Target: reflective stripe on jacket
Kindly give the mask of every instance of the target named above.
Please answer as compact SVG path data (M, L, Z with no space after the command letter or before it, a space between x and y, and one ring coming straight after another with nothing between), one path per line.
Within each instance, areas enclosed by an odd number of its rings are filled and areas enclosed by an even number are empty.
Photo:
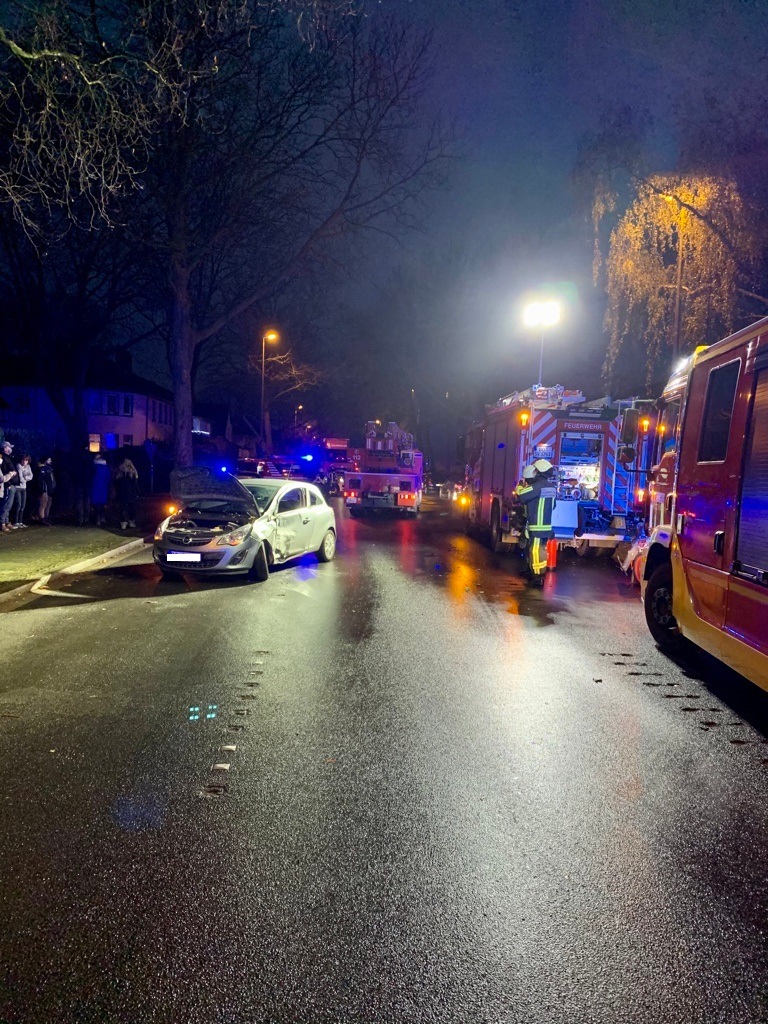
M553 510L556 498L556 488L546 480L538 480L529 486L519 490L519 498L525 506L529 532L549 531L551 527Z

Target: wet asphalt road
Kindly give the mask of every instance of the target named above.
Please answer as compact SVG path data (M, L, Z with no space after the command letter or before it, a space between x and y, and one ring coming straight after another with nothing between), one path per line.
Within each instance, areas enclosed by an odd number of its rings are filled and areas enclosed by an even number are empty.
M274 573L267 584L160 582L146 551L108 569L72 578L61 593L1 606L0 739L4 791L0 800L0 1022L251 1024L642 1022L768 1022L768 756L765 696L704 658L674 664L658 652L646 633L636 592L610 566L565 559L542 593L527 590L510 558L497 558L463 533L445 506L433 506L418 522L341 520L338 560L321 566L312 558Z

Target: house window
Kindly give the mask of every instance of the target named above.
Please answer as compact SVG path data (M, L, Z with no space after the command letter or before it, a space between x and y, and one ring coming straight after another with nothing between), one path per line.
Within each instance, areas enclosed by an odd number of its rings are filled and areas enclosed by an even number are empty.
M99 452L101 449L101 435L98 433L89 433L89 451L93 453Z
M133 446L133 435L123 435L123 446Z
M123 394L123 415L129 417L133 415L133 394Z
M95 414L100 414L103 412L104 402L104 397L102 391L92 391L89 393L88 408L89 412Z
M151 400L150 407L150 418L152 422L156 422L156 404L155 400Z
M108 432L104 436L104 447L109 450L117 449L119 442L117 433Z
M119 397L117 394L109 393L107 395L106 409L107 415L115 416L120 414L119 410L120 408Z

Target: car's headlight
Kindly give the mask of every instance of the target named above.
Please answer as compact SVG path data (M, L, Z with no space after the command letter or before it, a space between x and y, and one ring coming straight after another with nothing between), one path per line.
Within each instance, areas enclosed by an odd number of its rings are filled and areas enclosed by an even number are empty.
M154 541L160 541L162 537L170 522L171 517L170 516L160 523L155 532L154 537Z
M242 543L250 536L252 529L251 523L221 537L216 542L218 546L237 546Z

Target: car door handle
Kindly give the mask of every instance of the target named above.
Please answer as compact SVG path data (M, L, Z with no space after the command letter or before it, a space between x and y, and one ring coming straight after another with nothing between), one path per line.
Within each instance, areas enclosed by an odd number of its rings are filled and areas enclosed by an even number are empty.
M724 553L725 531L716 531L714 535L714 542L713 544L714 552L721 555Z
M305 518L302 520L303 524L307 524L310 522L310 518Z

